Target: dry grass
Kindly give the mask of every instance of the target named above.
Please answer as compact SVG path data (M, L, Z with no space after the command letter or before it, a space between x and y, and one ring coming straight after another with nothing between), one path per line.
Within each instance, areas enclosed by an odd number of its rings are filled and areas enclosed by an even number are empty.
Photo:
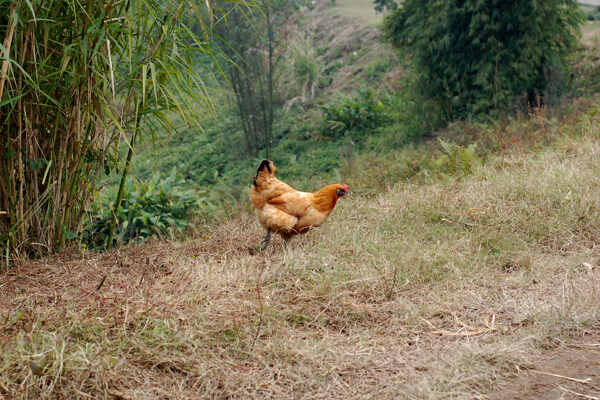
M382 14L375 11L373 2L368 0L335 0L327 9L327 13L331 15L341 16L350 20L358 21L362 24L371 26L375 26L382 22L383 18Z
M255 398L482 398L521 368L531 367L541 352L572 336L583 336L598 328L600 273L600 138L597 119L576 139L563 138L551 148L531 154L511 153L498 162L493 158L464 180L444 179L425 185L404 184L376 196L344 198L326 225L295 241L287 253L277 239L266 253L254 254L262 233L253 217L245 213L185 243L153 241L104 254L67 252L44 260L26 262L0 275L0 395L12 398L102 398L124 399Z

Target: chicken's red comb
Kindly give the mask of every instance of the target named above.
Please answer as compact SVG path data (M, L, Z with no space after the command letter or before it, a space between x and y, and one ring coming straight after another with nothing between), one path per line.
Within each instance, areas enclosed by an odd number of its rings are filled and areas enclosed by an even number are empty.
M346 184L344 184L344 188L347 192L348 190L348 185Z

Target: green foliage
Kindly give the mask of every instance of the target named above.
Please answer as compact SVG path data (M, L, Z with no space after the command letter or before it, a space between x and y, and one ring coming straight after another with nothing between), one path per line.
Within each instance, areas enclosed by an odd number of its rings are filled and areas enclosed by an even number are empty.
M544 94L550 84L557 86L556 81L564 81L566 76L567 58L576 43L579 25L583 19L579 6L574 0L525 0L512 1L494 0L489 1L471 0L436 0L423 2L419 0L406 0L403 5L385 19L385 30L387 38L406 55L410 55L414 74L417 78L418 91L426 98L436 101L447 120L469 116L476 113L505 108L522 96L531 101L539 94Z
M116 240L121 244L126 243L136 238L145 238L155 235L165 235L184 234L193 218L204 213L210 213L215 207L204 197L200 196L199 192L191 188L189 183L178 177L177 172L175 168L165 179L160 173L155 173L150 180L144 182L127 179L124 192L122 204L117 213L117 229L115 233ZM113 214L113 207L117 194L117 186L110 186L101 191L89 214L89 222L83 236L82 241L91 247L103 247L109 232L110 224Z
M596 7L592 7L594 8L586 7L586 17L588 21L596 21L600 20L600 6Z
M169 174L172 169L176 168L183 178L201 187L213 186L222 180L227 171L231 174L231 169L237 161L247 158L244 142L244 134L239 127L237 118L230 116L223 116L220 121L212 120L205 121L203 131L193 127L185 128L174 134L169 135L163 134L155 141L146 143L138 158L134 160L134 167L136 175L143 179L150 179L155 171L160 171L165 174ZM240 183L245 179L249 179L250 172L246 177L235 177ZM240 164L236 168L243 168Z
M383 75L390 70L392 66L391 62L390 57L383 57L378 59L374 62L369 65L366 70L366 75L370 81L376 81L382 78Z
M353 98L348 96L342 95L335 101L323 106L323 110L327 129L334 137L338 137L350 132L354 133L353 137L357 139L363 139L367 135L374 132L375 129L389 122L390 119L381 100L377 99L374 91L369 89L358 90L358 95Z
M374 9L378 12L391 11L398 9L398 5L396 1L394 0L374 0L373 2L375 5Z
M466 148L460 146L456 144L438 138L439 141L446 154L447 159L440 159L440 163L444 164L447 162L448 169L451 174L455 176L463 176L471 174L473 170L473 160L477 146L474 142Z

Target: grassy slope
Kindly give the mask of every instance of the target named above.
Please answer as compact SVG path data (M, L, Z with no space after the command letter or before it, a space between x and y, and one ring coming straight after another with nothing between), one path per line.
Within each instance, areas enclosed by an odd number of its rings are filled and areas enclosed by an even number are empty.
M600 307L600 173L600 128L598 119L581 127L582 138L564 138L539 153L510 153L489 160L466 179L445 178L425 185L404 184L370 197L345 197L324 226L293 242L287 253L278 239L266 253L254 254L261 233L253 216L245 212L183 244L157 240L105 254L67 253L45 260L25 263L2 277L0 297L3 312L0 322L0 395L24 398L158 398L392 398L400 395L411 398L474 398L498 386L519 368L530 368L539 358L539 351L557 345L559 340L597 330ZM32 376L28 363L32 361L43 368L43 376Z

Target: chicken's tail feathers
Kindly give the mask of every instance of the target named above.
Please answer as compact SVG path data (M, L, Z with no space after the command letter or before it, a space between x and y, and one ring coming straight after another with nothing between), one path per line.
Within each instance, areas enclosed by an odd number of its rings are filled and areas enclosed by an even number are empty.
M256 175L253 179L253 183L256 188L257 186L269 176L273 176L276 170L275 166L273 162L265 159L261 161L257 169Z

